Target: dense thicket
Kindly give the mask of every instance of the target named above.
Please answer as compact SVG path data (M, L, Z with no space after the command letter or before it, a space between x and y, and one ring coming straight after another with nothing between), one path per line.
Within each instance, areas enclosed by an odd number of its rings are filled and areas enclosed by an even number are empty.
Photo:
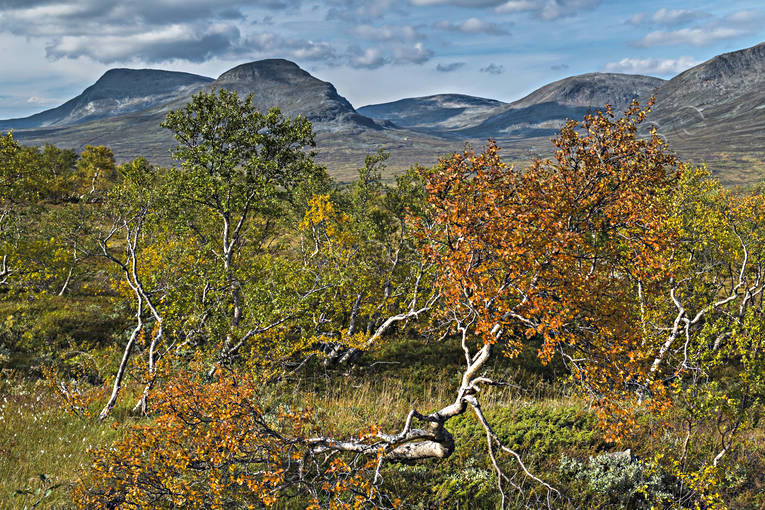
M728 192L705 170L678 162L656 134L646 139L636 136L645 113L637 104L618 117L608 107L560 130L553 159L535 161L523 170L505 165L492 142L480 154L471 149L444 159L434 169L413 169L390 182L383 179L386 153L368 156L355 181L337 184L313 161L311 125L305 119L260 111L232 92L201 93L162 125L174 131L179 167L159 168L139 159L117 166L107 147L88 147L80 154L48 146L23 148L9 134L0 139L0 290L4 315L0 344L5 365L41 364L72 412L102 420L126 403L136 417L127 419L115 444L93 451L91 465L74 490L75 503L84 508L229 508L281 505L314 508L458 506L466 493L483 507L621 505L626 507L720 508L760 480L755 472L733 479L726 474L743 466L762 466L762 431L759 419L765 394L765 349L762 348L765 196L759 190ZM353 436L328 426L321 408L303 387L316 385L316 374L347 373L387 346L412 354L454 348L455 362L436 354L421 379L442 387L446 400L396 416L384 403L367 402L377 412ZM564 413L543 442L525 443L508 434L503 411L523 422L524 409L491 408L486 401L493 390L526 385L524 379L506 380L508 367L541 362L556 369L538 368L582 405L576 418ZM477 483L464 472L426 497L402 485L409 469L439 470L463 445L460 434L483 439L484 467ZM594 410L604 443L641 450L638 460L629 451L589 459L563 457L540 473L523 460L568 443L572 430L589 429L585 443L594 444L586 409ZM405 405L416 400L404 380L397 398ZM440 378L441 369L459 372L453 379ZM343 384L328 374L320 385Z

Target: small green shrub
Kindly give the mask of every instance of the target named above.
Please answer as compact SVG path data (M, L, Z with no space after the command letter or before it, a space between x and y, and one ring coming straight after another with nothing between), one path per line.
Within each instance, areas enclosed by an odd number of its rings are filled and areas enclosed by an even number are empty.
M573 489L584 489L576 492L578 501L593 506L608 508L631 508L635 509L652 508L655 502L672 498L665 479L655 471L647 469L646 464L634 457L629 449L623 452L605 453L591 458L585 463L562 455L559 469L564 477L569 479Z

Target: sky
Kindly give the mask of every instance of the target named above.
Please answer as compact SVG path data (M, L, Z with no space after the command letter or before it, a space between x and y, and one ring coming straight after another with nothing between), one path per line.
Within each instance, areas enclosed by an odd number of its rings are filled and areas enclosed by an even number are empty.
M507 101L518 99L542 85L572 75L590 72L620 72L669 78L720 53L750 47L765 40L765 6L761 0L694 1L560 0L257 0L0 0L0 118L21 117L54 107L79 94L111 67L150 68L190 72L215 77L241 63L267 58L288 58L322 80L330 81L355 107L436 93L461 93Z

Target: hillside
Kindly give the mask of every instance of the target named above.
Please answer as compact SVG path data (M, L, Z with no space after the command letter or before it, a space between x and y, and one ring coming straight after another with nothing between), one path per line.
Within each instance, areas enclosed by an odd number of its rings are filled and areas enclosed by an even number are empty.
M494 109L505 104L500 101L460 94L441 94L429 96L403 99L393 102L369 105L359 108L358 112L373 119L390 121L397 126L410 129L417 129L436 133L460 128L471 125Z
M86 145L106 145L112 148L119 162L143 155L158 164L171 165L170 149L176 144L171 133L159 126L169 110L182 108L196 91L223 88L236 91L243 95L252 93L255 101L264 111L277 105L286 116L305 115L312 123L317 135L317 150L318 160L330 167L334 175L341 179L350 179L366 155L384 146L392 155L389 164L392 169L406 168L412 164L432 165L438 156L460 148L451 142L397 128L386 121L378 122L357 113L349 102L339 94L332 84L318 79L290 61L279 59L269 59L239 65L221 74L216 80L206 79L204 84L165 102L145 109L124 114L105 115L98 119L69 125L55 125L24 129L15 132L15 137L23 143L33 145L52 143L61 147L81 149ZM98 90L109 90L99 85ZM113 105L118 99L112 98Z
M473 139L512 137L529 138L551 136L567 118L578 119L591 110L609 103L618 110L627 106L633 98L645 96L665 81L661 79L647 76L610 73L591 73L570 77L545 85L519 100L510 103L464 95L450 94L404 99L392 102L361 107L358 111L375 119L388 120L401 127L448 138Z
M363 129L381 129L381 127L369 118L358 114L347 100L338 94L336 89L331 83L319 80L290 61L281 59L269 59L240 65L224 73L207 88L223 88L236 91L243 95L253 93L254 103L266 108L278 106L282 112L290 116L303 115L311 121L318 131L343 131Z
M497 108L480 123L462 130L461 135L473 137L552 137L566 119L580 119L589 111L611 104L615 110L622 110L635 98L644 98L665 80L654 77L611 73L589 73L559 80L539 88L521 99Z
M93 120L145 110L168 102L179 97L187 97L201 87L213 81L212 78L187 73L148 69L111 69L78 96L57 107L25 118L0 120L0 130L51 127L60 127L82 123Z
M652 127L668 139L671 145L683 158L707 163L729 183L744 184L761 180L765 174L765 82L765 42L753 47L720 55L687 70L655 90L656 104L649 118Z

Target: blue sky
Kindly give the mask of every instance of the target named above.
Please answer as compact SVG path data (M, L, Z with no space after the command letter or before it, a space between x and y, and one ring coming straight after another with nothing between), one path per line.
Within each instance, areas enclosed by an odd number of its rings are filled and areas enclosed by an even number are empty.
M604 71L644 74L668 78L717 54L754 45L765 40L765 8L761 1L736 1L460 0L263 0L246 2L238 0L0 0L0 118L25 116L60 104L81 92L107 70L114 67L151 68L185 71L214 77L242 62L275 57L291 59L319 78L330 81L356 106L436 93L456 92L510 101L556 79L587 72Z

